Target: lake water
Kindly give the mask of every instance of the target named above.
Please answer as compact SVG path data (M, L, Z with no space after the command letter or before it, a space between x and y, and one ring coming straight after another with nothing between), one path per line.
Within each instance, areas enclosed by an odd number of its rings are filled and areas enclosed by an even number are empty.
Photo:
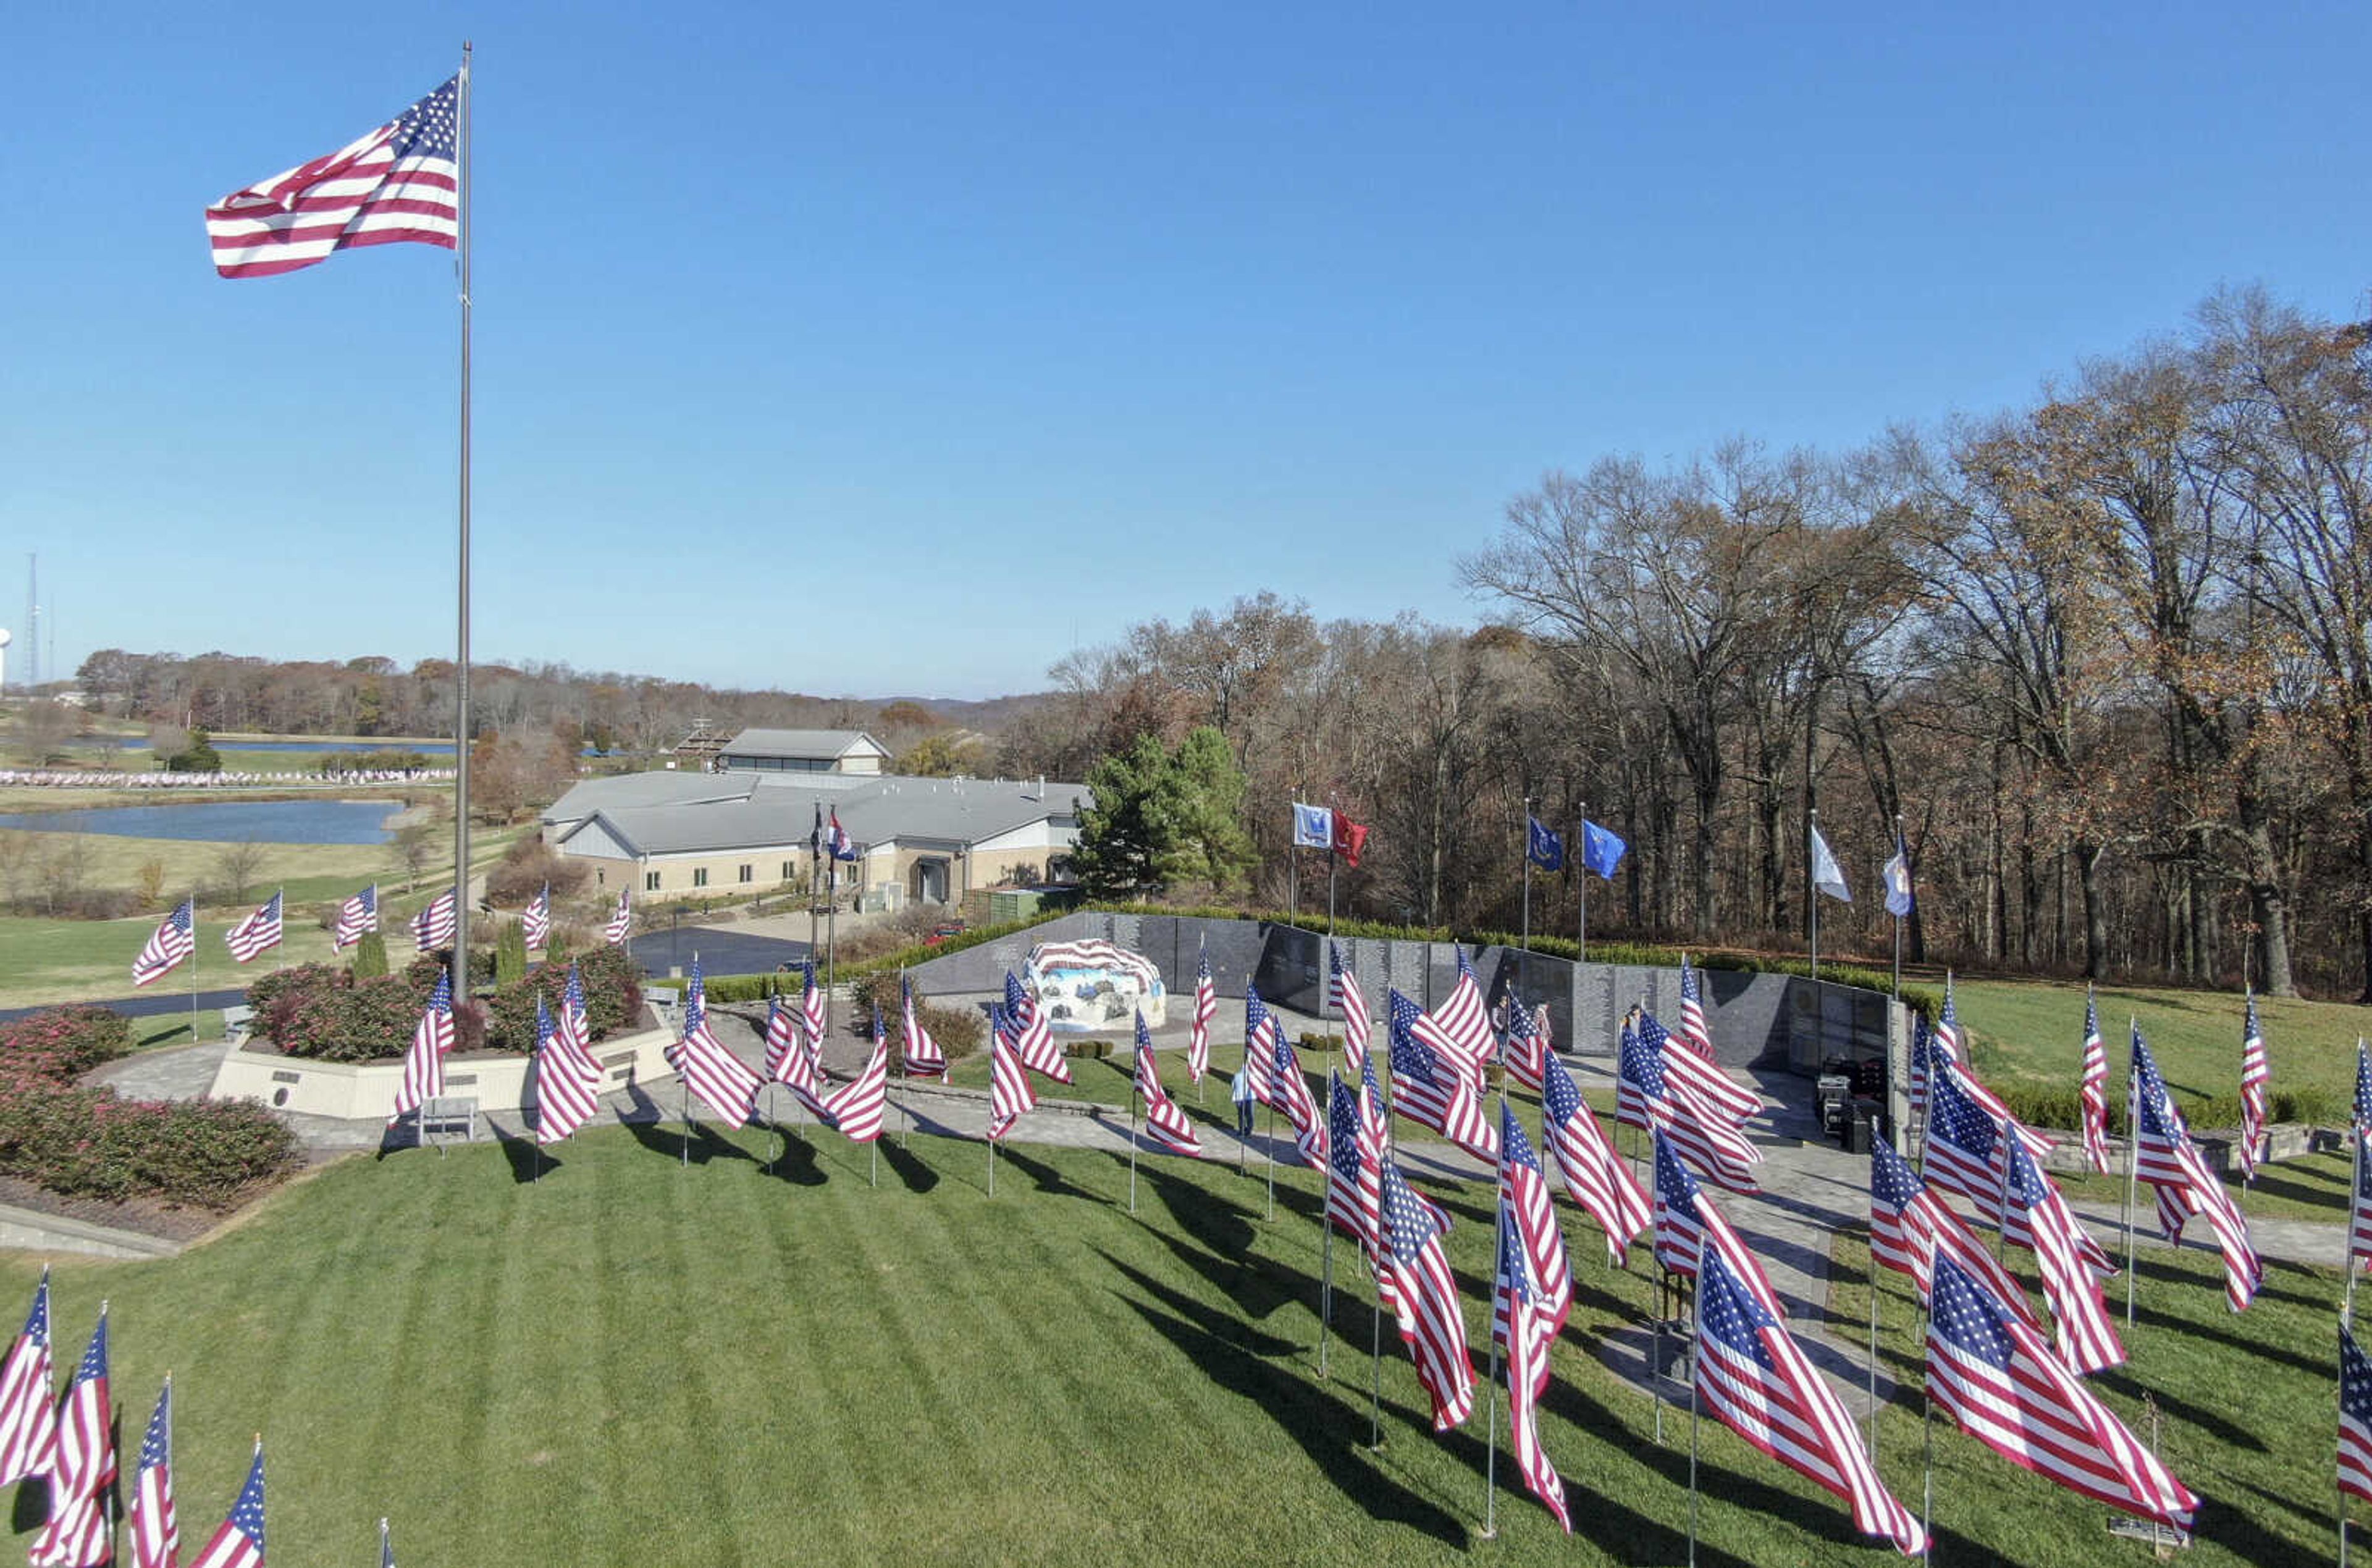
M219 751L266 752L417 752L424 755L451 757L455 749L451 741L376 741L342 742L319 740L238 741L217 738L212 742ZM148 741L145 736L130 735L122 736L92 736L76 738L70 745L79 748L147 749Z
M386 844L392 838L387 823L401 807L387 802L301 800L273 802L218 801L37 813L0 813L0 828L41 831L84 831L115 836L213 842L360 845Z

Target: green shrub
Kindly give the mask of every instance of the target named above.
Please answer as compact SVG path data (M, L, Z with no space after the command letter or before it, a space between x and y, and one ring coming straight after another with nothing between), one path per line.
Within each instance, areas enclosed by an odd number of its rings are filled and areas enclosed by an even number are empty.
M20 1078L0 1092L0 1170L61 1194L117 1201L140 1196L214 1209L228 1208L252 1188L284 1176L302 1164L302 1150L293 1132L262 1107L250 1103L124 1101L108 1088L86 1089Z
M526 974L528 959L523 921L507 919L501 924L495 944L494 979L498 987L513 986Z
M106 1008L87 1004L48 1008L0 1026L0 1076L24 1077L67 1085L106 1061L126 1054L133 1049L130 1021Z
M2081 1103L2076 1088L2045 1087L2013 1082L1996 1091L2013 1115L2031 1127L2074 1132L2081 1127ZM2350 1109L2344 1097L2317 1086L2296 1090L2277 1090L2269 1098L2270 1121L2328 1126L2344 1126ZM2177 1093L2173 1098L2193 1131L2237 1128L2241 1119L2238 1095L2195 1096ZM2122 1083L2111 1080L2106 1121L2111 1135L2124 1136L2127 1121Z
M356 981L380 978L389 972L389 959L384 935L376 930L365 932L358 939L352 966L353 976Z
M917 996L917 1016L950 1063L971 1055L980 1050L985 1039L985 1023L983 1016L977 1009L944 1007L928 1004Z

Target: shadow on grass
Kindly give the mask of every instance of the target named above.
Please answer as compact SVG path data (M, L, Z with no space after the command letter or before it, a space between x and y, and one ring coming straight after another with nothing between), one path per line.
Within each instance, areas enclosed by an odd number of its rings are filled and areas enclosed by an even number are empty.
M1266 1414L1316 1462L1337 1490L1376 1520L1406 1526L1461 1551L1470 1543L1468 1528L1457 1517L1405 1487L1356 1446L1356 1435L1366 1431L1365 1411L1301 1376L1278 1371L1263 1357L1295 1353L1300 1348L1265 1335L1252 1335L1243 1325L1168 1287L1105 1253L1106 1261L1152 1303L1116 1289L1113 1293L1215 1382Z
M2131 1373L2131 1363L2093 1375L2096 1387L2111 1389L2139 1406L2145 1399L2153 1400L2160 1410L2209 1434L2227 1446L2261 1453L2268 1451L2266 1444L2255 1434L2215 1411L2157 1388L2146 1387ZM2179 1328L2180 1324L2169 1319L2164 1320Z
M1079 1198L1109 1206L1112 1201L1103 1194L1092 1192L1073 1184L1054 1167L1041 1161L1018 1153L1010 1144L1000 1145L999 1161L1032 1180L1041 1192Z
M820 1167L818 1153L813 1140L805 1134L813 1129L774 1124L766 1129L770 1137L779 1140L769 1161L761 1163L761 1174L791 1185L808 1187L824 1185L829 1179Z
M880 1145L881 1156L912 1193L926 1193L934 1190L941 1179L940 1174L931 1166L907 1149L901 1143L884 1138Z
M2222 1545L2239 1562L2263 1568L2267 1565L2324 1562L2321 1554L2306 1551L2295 1542L2276 1537L2246 1514L2212 1497L2202 1498L2194 1521L2193 1534L2196 1540Z
M1231 1213L1215 1217L1209 1212L1221 1202L1196 1185L1154 1174L1152 1183L1164 1206L1192 1236L1180 1237L1140 1214L1138 1221L1147 1234L1169 1249L1177 1260L1233 1302L1246 1316L1266 1319L1285 1307L1314 1296L1318 1283L1273 1259L1261 1258L1251 1249L1255 1231L1245 1218ZM1238 1240L1235 1226L1241 1225L1241 1239Z
M719 1160L750 1160L753 1158L747 1151L718 1134L706 1121L693 1122L688 1131L682 1121L627 1121L629 1132L646 1148L691 1165L702 1166Z
M564 1162L547 1155L531 1135L509 1132L490 1122L490 1129L505 1156L516 1184L530 1184L547 1171L560 1169Z
M2261 1171L2253 1184L2245 1190L2234 1189L2236 1197L2245 1204L2248 1194L2287 1200L2306 1207L2330 1210L2335 1214L2343 1214L2349 1207L2347 1183L2343 1171L2336 1180L2325 1181L2316 1179L2314 1186L2297 1179L2295 1171L2271 1176Z
M2280 1494L2250 1481L2234 1478L2232 1483L2253 1493L2264 1501L2310 1524L2335 1528L2335 1508L2313 1508L2304 1505L2294 1497Z

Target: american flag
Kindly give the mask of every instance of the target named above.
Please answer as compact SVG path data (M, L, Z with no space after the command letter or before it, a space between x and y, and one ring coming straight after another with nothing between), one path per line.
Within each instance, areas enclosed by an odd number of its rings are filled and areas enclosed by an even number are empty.
M1294 1127L1297 1152L1303 1163L1313 1169L1326 1169L1327 1125L1315 1104L1294 1046L1276 1030L1272 1051L1271 1089L1275 1103Z
M1199 956L1193 995L1187 1058L1187 1075L1190 1082L1199 1084L1210 1069L1210 1030L1217 1012L1217 1001L1207 954Z
M341 249L413 241L453 250L459 230L459 167L456 152L459 75L455 76L393 120L344 146L234 192L206 209L206 226L217 272L227 278L269 276L316 264Z
M2270 1072L2264 1039L2260 1026L2251 988L2247 996L2240 1077L2241 1122L2238 1164L2244 1183L2250 1179L2257 1165L2268 1114Z
M1379 1173L1392 1142L1385 1095L1378 1086L1372 1056L1362 1056L1360 1064L1362 1079L1359 1089L1360 1136L1370 1180L1376 1184L1370 1194L1369 1213L1372 1230L1381 1236L1380 1181ZM1429 1212L1439 1230L1446 1233L1454 1227L1449 1213L1421 1191L1412 1189L1414 1199Z
M454 943L457 929L455 893L449 889L439 894L415 914L411 923L416 952L426 953L448 947Z
M824 1119L848 1138L858 1143L870 1143L878 1139L885 1121L888 1075L888 1049L886 1029L877 1008L873 1019L873 1047L860 1075L828 1096L822 1107Z
M549 885L547 881L523 912L522 919L524 946L530 949L542 949L548 946L552 923Z
M1931 1030L1924 1013L1915 1012L1912 1016L1913 1028L1908 1081L1908 1097L1910 1116L1924 1128L1927 1109L1929 1079L1932 1068Z
M1471 1411L1474 1380L1456 1282L1440 1242L1441 1230L1433 1213L1417 1199L1389 1157L1379 1168L1383 1251L1379 1265L1392 1290L1389 1297L1401 1339L1410 1346L1419 1378L1430 1396L1436 1431L1459 1425Z
M53 1367L50 1338L49 1273L45 1266L25 1325L0 1370L0 1485L50 1473L55 1460L57 1421L52 1391Z
M1520 997L1511 993L1507 999L1507 1037L1503 1060L1508 1077L1538 1093L1542 1087L1541 1058L1545 1050L1545 1031L1534 1019L1544 1016L1544 1009L1539 1015L1524 1005Z
M2372 1365L2357 1347L2344 1319L2340 1323L2340 1366L2337 1484L2339 1492L2372 1502Z
M800 1021L808 1040L819 1053L827 1028L825 996L817 981L812 957L803 960L803 981L800 1005Z
M1343 1018L1346 1058L1355 1063L1364 1058L1372 1038L1372 1024L1366 999L1355 972L1343 962L1340 949L1330 943L1330 987L1333 1003Z
M2169 1094L2136 1025L2132 1034L2132 1071L2138 1112L2135 1128L2135 1168L2139 1180L2153 1184L2161 1229L2170 1242L2179 1242L2187 1216L2203 1214L2215 1236L2226 1264L2227 1305L2234 1313L2247 1308L2262 1279L2262 1263L2253 1249L2246 1219L2191 1140L2186 1123Z
M1562 1232L1540 1159L1505 1098L1500 1103L1502 1158L1499 1167L1499 1196L1504 1212L1512 1217L1523 1250L1529 1293L1535 1305L1547 1315L1554 1331L1561 1331L1568 1319L1573 1294L1573 1276Z
M1928 1072L1930 1078L1947 1063L1954 1067L1958 1089L2000 1128L2007 1128L2035 1158L2043 1158L2055 1145L2053 1141L2014 1119L2004 1102L1977 1077L1956 1017L1949 976L1942 1020L1936 1027L1931 1047Z
M1930 1397L1971 1435L2018 1465L2078 1493L2137 1515L2187 1529L2198 1502L2030 1330L2010 1314L1964 1271L1947 1259L1937 1261L1927 1337L1926 1386Z
M1715 1055L1702 1001L1702 987L1699 973L1684 952L1681 956L1680 984L1680 1028L1673 1038L1709 1063Z
M623 945L628 939L632 928L631 889L622 888L612 914L604 928L604 941L610 945Z
M766 1035L765 1076L790 1088L796 1098L813 1114L821 1117L820 1087L817 1073L818 1051L810 1046L800 1012L783 1005L780 996L769 998L769 1016Z
M2087 1159L2094 1172L2107 1173L2110 1167L2107 1139L2107 1109L2106 1088L2108 1067L2103 1039L2099 1026L2096 997L2088 985L2079 1095L2083 1138Z
M344 900L340 907L333 934L333 950L342 951L356 943L364 934L379 930L377 888L372 884Z
M1563 1063L1552 1053L1544 1058L1543 1132L1568 1195L1599 1223L1604 1234L1610 1264L1622 1266L1629 1245L1653 1222L1650 1203L1627 1165L1616 1156Z
M1752 1090L1734 1082L1708 1057L1692 1051L1675 1052L1664 1048L1673 1039L1652 1014L1642 1013L1639 1028L1643 1043L1656 1047L1662 1061L1667 1083L1696 1100L1710 1112L1735 1124L1758 1115L1763 1108L1760 1097Z
M1024 1065L1066 1086L1075 1082L1061 1048L1052 1040L1050 1017L1035 997L1031 996L1009 970L1006 977L1006 1005L1016 1029L1014 1049Z
M1708 1104L1703 1097L1680 1080L1675 1069L1687 1061L1706 1065L1691 1052L1667 1051L1665 1032L1651 1015L1642 1015L1637 1028L1625 1039L1620 1068L1655 1129L1669 1136L1677 1151L1701 1176L1727 1190L1750 1194L1759 1191L1751 1168L1762 1156L1723 1110Z
M948 1064L944 1053L919 1017L911 981L901 976L902 1020L901 1054L902 1070L908 1076L924 1076L937 1073L946 1082L948 1073Z
M52 1497L49 1519L28 1548L30 1568L94 1568L111 1560L111 1534L99 1496L58 1494Z
M991 1115L987 1135L992 1141L1002 1140L1020 1116L1035 1107L1035 1095L1014 1040L1017 1028L1001 1005L992 1005L991 1030Z
M1889 1539L1905 1555L1918 1555L1926 1548L1925 1531L1885 1488L1848 1413L1787 1330L1766 1288L1758 1291L1744 1271L1761 1272L1750 1257L1732 1253L1709 1236L1703 1250L1696 1295L1699 1324L1694 1385L1707 1411L1755 1447L1847 1502L1858 1531Z
M443 1057L455 1042L450 970L440 970L405 1058L402 1077L389 1121L391 1125L418 1108L427 1099L440 1097L443 1092Z
M1389 993L1389 1040L1392 1109L1438 1132L1477 1157L1495 1164L1500 1155L1495 1132L1482 1110L1478 1094L1467 1074L1422 1039L1417 1027L1424 1016L1413 1002L1395 989Z
M1963 1090L1960 1073L1948 1063L1938 1062L1933 1072L1923 1176L1930 1187L1960 1194L1974 1202L1981 1215L1997 1225L2002 1221L2000 1129Z
M236 962L246 963L269 948L281 945L283 936L283 892L276 891L269 900L227 931L226 942Z
M1336 1074L1330 1072L1329 1115L1331 1138L1326 1187L1325 1217L1372 1251L1374 1246L1369 1190L1379 1195L1380 1184L1367 1157L1361 1132L1361 1115L1356 1094Z
M1659 1131L1653 1133L1654 1157L1653 1255L1660 1268L1669 1272L1693 1278L1703 1237L1699 1185L1679 1157L1669 1139Z
M2045 1295L2056 1322L2056 1342L2063 1360L2078 1375L2089 1375L2122 1363L2126 1358L2104 1304L2100 1273L2111 1266L2105 1254L2085 1231L2057 1186L2017 1144L2006 1141L2003 1147L2010 1162L2011 1216L2017 1223L2008 1236L2035 1250Z
M586 995L577 964L572 960L564 992L562 1011L559 1022L562 1035L579 1051L587 1051L593 1038Z
M1134 1071L1134 1090L1144 1103L1146 1132L1169 1152L1193 1156L1203 1154L1198 1139L1187 1116L1163 1090L1149 1031L1141 1012L1136 1016Z
M134 962L131 975L135 985L146 986L162 978L195 953L193 897L185 900L162 921Z
M2041 1327L2022 1290L1949 1207L1929 1193L1913 1167L1883 1142L1874 1143L1870 1205L1871 1249L1874 1262L1912 1277L1924 1299L1931 1288L1933 1259L1939 1255L1951 1259L1981 1280L2033 1328Z
M1245 1073L1255 1101L1273 1108L1276 1105L1273 1079L1276 1044L1283 1033L1268 1011L1256 985L1247 985L1245 1005L1244 1056Z
M135 1483L130 1505L130 1522L134 1568L174 1568L180 1542L171 1467L171 1381L169 1375L147 1424L138 1457Z
M111 1436L113 1411L109 1383L108 1316L105 1304L60 1407L55 1465L52 1472L52 1494L76 1498L93 1497L114 1481L119 1471Z
M737 1127L756 1121L756 1098L764 1080L718 1041L705 1020L704 982L696 953L686 992L683 1036L665 1054L688 1088L716 1114Z
M1459 973L1448 993L1436 1009L1421 1015L1417 1028L1425 1042L1462 1070L1479 1096L1482 1089L1484 1066L1493 1054L1495 1042L1482 993L1461 946L1454 947Z
M189 1568L263 1568L265 1558L264 1482L263 1455L259 1442L250 1474L226 1520Z
M592 1117L598 1106L599 1071L583 1047L576 1043L569 1029L555 1022L541 994L537 998L537 1049L534 1065L536 1114L535 1132L539 1144L549 1144L568 1136ZM564 1018L570 1010L564 1002Z
M2372 1053L2368 1053L2364 1039L2359 1035L2355 1084L2352 1114L2353 1125L2359 1130L2372 1130Z
M1550 1376L1550 1351L1563 1322L1537 1285L1517 1232L1518 1222L1504 1194L1500 1204L1498 1260L1494 1295L1494 1336L1505 1351L1512 1456L1528 1487L1570 1535L1571 1524L1562 1481L1541 1446L1538 1430L1538 1400Z
M2372 1272L2372 1134L2351 1128L2351 1137L2356 1140L2353 1192L2350 1208L2349 1258L2352 1264Z

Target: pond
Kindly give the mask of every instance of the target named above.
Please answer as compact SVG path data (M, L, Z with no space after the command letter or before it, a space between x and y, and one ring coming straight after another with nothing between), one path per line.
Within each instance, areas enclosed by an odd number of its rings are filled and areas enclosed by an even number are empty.
M276 740L237 740L216 738L211 742L218 751L308 753L365 752L414 752L432 757L452 757L455 749L451 741L396 741L378 740L339 741L325 739ZM145 735L93 735L76 738L70 744L76 748L146 749L150 742Z
M387 824L401 808L393 803L322 800L270 802L221 801L34 813L0 813L0 829L64 832L82 831L117 836L190 841L355 845L389 843L392 835Z

